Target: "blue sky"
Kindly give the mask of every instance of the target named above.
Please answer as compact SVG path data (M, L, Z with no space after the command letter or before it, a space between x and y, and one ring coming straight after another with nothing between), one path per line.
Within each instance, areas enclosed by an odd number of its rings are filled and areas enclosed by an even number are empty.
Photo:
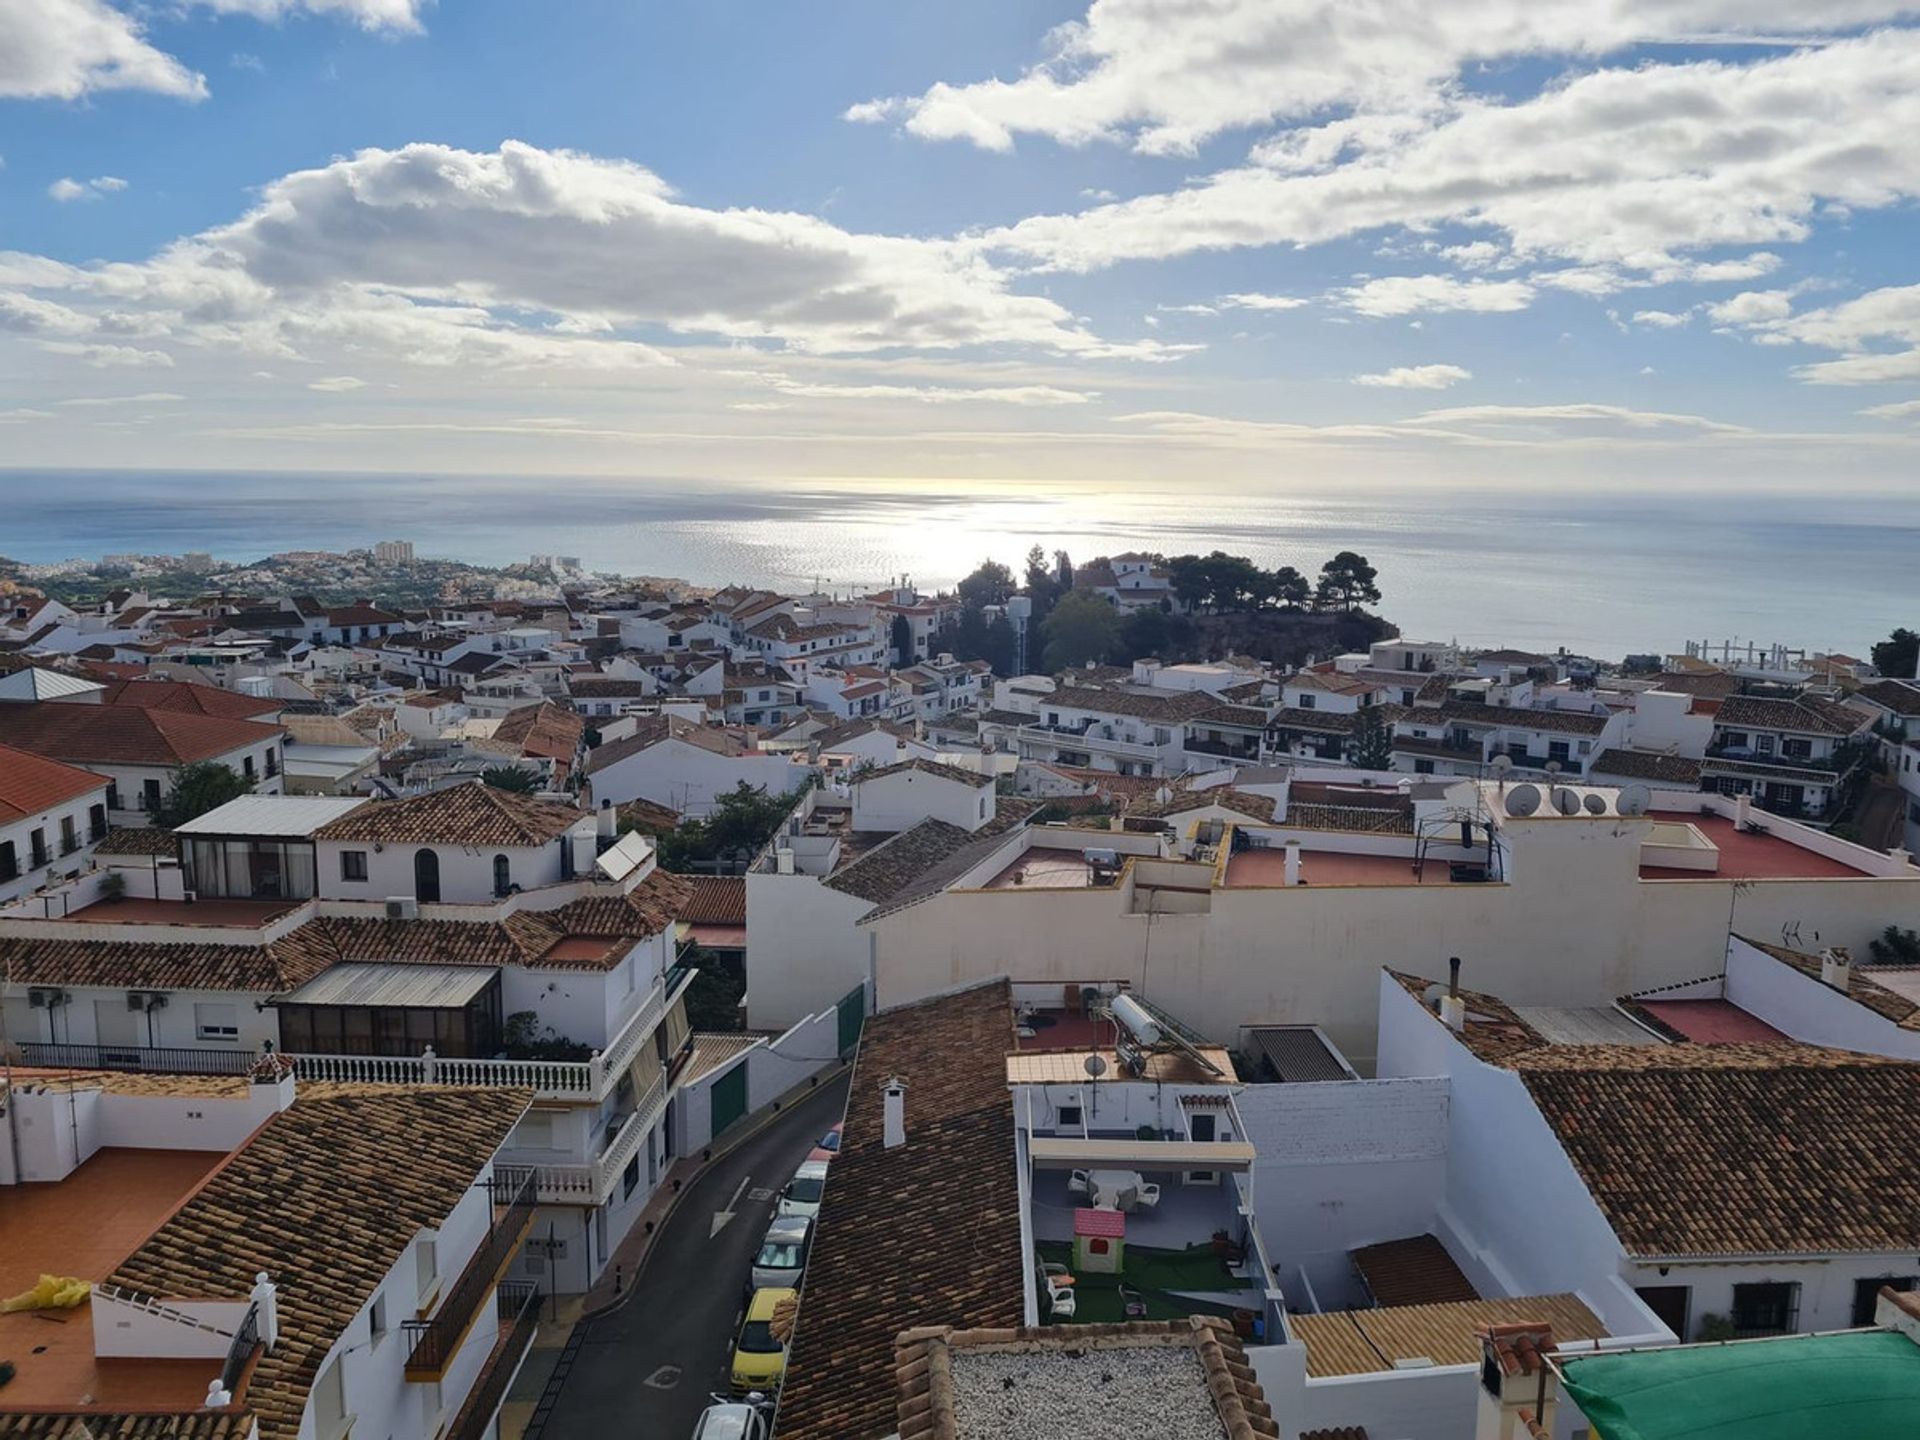
M837 479L1352 484L1907 486L1920 445L1919 7L1897 1L1481 0L1470 6L1306 0L1140 0L964 6L572 3L535 9L501 0L38 0L0 13L0 464L625 473L736 480Z

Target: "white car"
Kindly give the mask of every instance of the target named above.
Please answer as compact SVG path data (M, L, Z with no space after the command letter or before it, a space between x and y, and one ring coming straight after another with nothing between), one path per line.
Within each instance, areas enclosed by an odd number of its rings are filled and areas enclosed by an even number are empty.
M764 1406L750 1403L721 1403L710 1406L701 1416L692 1433L691 1440L769 1440L770 1433L769 1422Z
M813 1217L818 1215L828 1172L828 1162L809 1160L803 1162L780 1194L776 1210L776 1215Z

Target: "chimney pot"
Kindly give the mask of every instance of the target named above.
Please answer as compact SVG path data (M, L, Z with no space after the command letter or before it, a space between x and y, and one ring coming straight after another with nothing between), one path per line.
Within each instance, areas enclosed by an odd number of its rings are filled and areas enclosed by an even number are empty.
M1849 990L1851 967L1851 952L1846 947L1834 946L1823 949L1820 954L1822 983L1844 994Z
M883 1145L887 1150L905 1146L904 1100L907 1086L905 1081L896 1076L888 1079L882 1086L883 1104Z
M1462 962L1459 956L1451 956L1448 961L1449 969L1449 987L1448 992L1450 996L1458 997L1460 991L1459 980L1461 966Z
M1464 1000L1456 994L1449 994L1441 996L1439 1011L1441 1020L1448 1028L1456 1033L1462 1033L1466 1027L1466 1010Z

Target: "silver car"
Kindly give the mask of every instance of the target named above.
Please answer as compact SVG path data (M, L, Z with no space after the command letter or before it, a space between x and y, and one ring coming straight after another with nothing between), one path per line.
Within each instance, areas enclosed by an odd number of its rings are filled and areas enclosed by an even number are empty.
M814 1221L808 1216L777 1216L770 1224L752 1266L749 1288L798 1288L806 1262Z
M803 1162L781 1193L775 1212L780 1216L814 1216L818 1214L828 1173L828 1162L811 1160Z

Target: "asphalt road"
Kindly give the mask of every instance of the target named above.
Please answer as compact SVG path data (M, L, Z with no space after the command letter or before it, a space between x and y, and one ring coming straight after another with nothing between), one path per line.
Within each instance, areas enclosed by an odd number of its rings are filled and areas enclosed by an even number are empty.
M544 1429L544 1440L685 1440L714 1391L725 1391L745 1280L773 1209L773 1198L817 1140L844 1112L848 1080L843 1075L789 1108L771 1124L707 1168L676 1206L635 1281L635 1290L621 1307L584 1325L576 1356Z

